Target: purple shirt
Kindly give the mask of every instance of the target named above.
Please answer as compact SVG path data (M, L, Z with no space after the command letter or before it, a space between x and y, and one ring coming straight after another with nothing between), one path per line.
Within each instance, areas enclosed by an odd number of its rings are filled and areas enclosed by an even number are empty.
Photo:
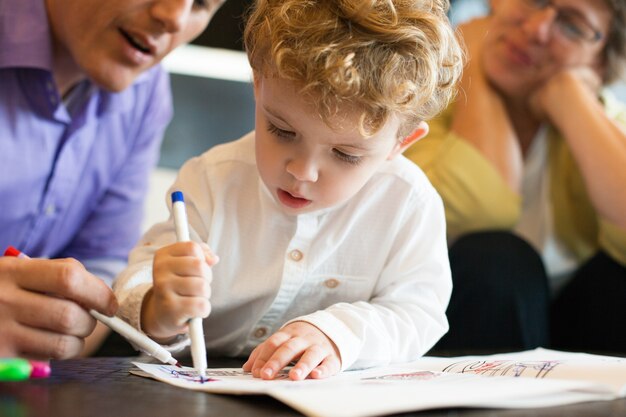
M120 93L109 93L86 81L76 88L70 103L64 104L51 73L51 41L43 0L0 0L0 252L11 244L33 257L74 257L84 262L105 260L124 261L139 236L144 197L147 190L149 175L156 162L164 130L173 115L168 74L159 65L143 74L131 87ZM111 275L117 271L97 271L103 275Z

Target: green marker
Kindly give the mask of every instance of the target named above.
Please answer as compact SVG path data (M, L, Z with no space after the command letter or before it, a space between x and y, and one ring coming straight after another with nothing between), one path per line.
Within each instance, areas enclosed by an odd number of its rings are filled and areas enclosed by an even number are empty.
M47 362L31 361L19 358L0 358L0 382L15 381L20 381L32 378L39 378L48 377L50 374L50 367Z

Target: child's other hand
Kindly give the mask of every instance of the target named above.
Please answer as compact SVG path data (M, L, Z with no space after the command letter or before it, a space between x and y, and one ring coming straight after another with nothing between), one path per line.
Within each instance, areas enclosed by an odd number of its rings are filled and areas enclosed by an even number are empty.
M146 294L142 306L141 323L145 332L155 338L162 341L186 332L188 320L195 317L207 317L210 312L210 302L212 273L211 268L218 260L207 245L194 242L180 242L159 249L155 254L153 262L153 288Z
M289 372L289 378L293 380L301 380L309 376L315 379L325 378L334 375L340 371L341 367L340 355L336 346L325 334L316 327L306 322L293 322L281 329L255 348L247 361L243 366L243 371L251 371L253 376L267 380L274 378L280 370L292 362L298 361Z

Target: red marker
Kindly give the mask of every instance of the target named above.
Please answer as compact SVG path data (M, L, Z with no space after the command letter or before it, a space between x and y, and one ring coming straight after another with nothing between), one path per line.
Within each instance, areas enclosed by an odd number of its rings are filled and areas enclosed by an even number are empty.
M45 378L49 376L52 371L48 362L36 361L28 361L17 358L15 359L0 359L0 367L5 367L5 372L10 370L13 372L19 369L23 371L21 374L22 378L20 379L33 378ZM20 258L29 258L13 246L9 246L4 252L4 256L8 256ZM16 375L21 373L18 371Z
M27 258L27 256L13 246L8 246L4 253L4 256L8 256L22 258Z
M140 332L124 321L116 316L110 317L91 309L89 312L91 316L100 321L116 332L124 337L144 352L149 355L161 361L179 367L183 366L173 357L171 353L144 334ZM25 259L29 259L30 257L14 247L10 245L5 251L4 255Z

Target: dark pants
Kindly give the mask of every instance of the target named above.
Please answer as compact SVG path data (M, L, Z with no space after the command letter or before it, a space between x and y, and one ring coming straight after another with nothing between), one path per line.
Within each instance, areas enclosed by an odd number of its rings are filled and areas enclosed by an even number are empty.
M581 267L559 296L551 303L547 276L540 255L526 242L512 233L496 231L471 234L459 239L450 249L449 253L454 287L447 314L451 329L432 350L452 352L489 352L531 349L540 346L568 350L580 350L615 353L626 352L626 334L623 330L626 320L626 269L603 253L599 253Z
M626 353L626 268L616 262L606 254L601 252L592 258L579 269L572 280L563 290L552 304L552 346L556 349L601 352L621 354Z

